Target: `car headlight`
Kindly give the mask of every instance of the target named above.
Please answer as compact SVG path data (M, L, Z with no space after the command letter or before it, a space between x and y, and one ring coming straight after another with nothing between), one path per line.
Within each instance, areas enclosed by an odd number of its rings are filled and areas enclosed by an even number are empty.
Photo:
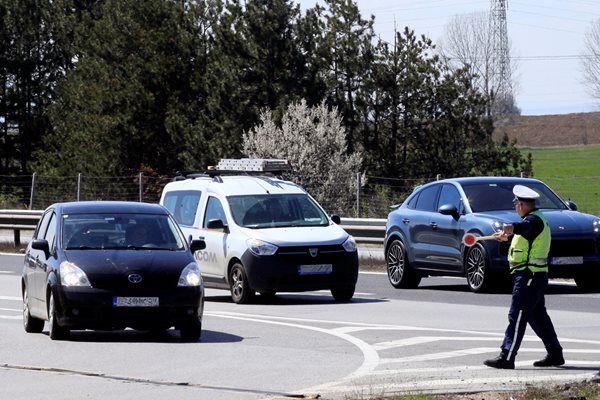
M193 262L185 267L182 272L179 278L177 287L190 287L201 286L202 282L201 274L200 269L197 263Z
M75 286L82 287L92 287L84 271L71 262L65 261L60 264L59 270L61 282L62 286L75 287Z
M600 233L600 219L595 219L593 222L593 229L595 233Z
M357 245L355 239L354 240L353 236L349 236L347 240L344 242L342 246L343 246L346 252L353 252L357 251Z
M269 256L274 254L278 250L277 246L267 242L257 239L253 239L253 238L246 241L248 248L253 254L260 256Z
M492 222L492 227L494 232L501 231L503 230L503 224L501 221L495 220L493 221Z

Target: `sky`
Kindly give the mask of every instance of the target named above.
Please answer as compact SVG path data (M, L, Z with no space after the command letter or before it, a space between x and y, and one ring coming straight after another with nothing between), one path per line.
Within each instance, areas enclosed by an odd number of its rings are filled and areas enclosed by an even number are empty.
M545 115L600 111L600 99L593 98L585 88L580 57L584 53L584 38L593 21L600 18L600 0L507 0L507 29L514 59L511 63L517 105L521 110L522 115ZM491 10L492 0L354 0L359 7L363 20L375 15L375 32L384 40L392 42L395 25L400 32L407 26L419 35L424 34L436 43L443 38L446 26L453 16ZM303 9L313 6L317 3L324 4L322 0L298 0Z

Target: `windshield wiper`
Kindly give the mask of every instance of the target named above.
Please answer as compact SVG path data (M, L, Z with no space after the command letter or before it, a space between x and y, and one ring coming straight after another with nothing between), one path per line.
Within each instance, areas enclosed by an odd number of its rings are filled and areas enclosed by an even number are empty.
M101 250L102 248L94 246L82 245L80 246L73 246L65 248L65 250Z

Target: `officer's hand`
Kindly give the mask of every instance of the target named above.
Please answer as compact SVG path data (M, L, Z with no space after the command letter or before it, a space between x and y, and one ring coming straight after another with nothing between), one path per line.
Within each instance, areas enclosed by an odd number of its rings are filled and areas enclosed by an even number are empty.
M508 241L508 235L502 231L498 231L493 234L494 238L498 241Z

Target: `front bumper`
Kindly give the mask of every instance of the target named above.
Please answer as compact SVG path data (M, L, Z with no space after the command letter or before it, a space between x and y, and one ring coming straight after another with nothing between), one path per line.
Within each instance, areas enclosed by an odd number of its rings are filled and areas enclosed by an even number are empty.
M136 329L165 329L190 324L201 323L204 303L203 287L193 287L177 288L170 291L150 292L120 292L103 289L58 287L56 291L57 313L58 322L61 326L73 329L122 329L129 327ZM158 297L158 306L150 307L119 307L114 305L114 297Z
M308 253L300 251L288 251L280 249L274 256L256 256L248 250L242 257L242 262L245 268L250 286L253 290L260 292L297 292L317 290L324 290L354 288L358 278L358 253L345 251L321 252L315 257L311 257ZM331 273L321 274L300 274L300 265L332 264Z

